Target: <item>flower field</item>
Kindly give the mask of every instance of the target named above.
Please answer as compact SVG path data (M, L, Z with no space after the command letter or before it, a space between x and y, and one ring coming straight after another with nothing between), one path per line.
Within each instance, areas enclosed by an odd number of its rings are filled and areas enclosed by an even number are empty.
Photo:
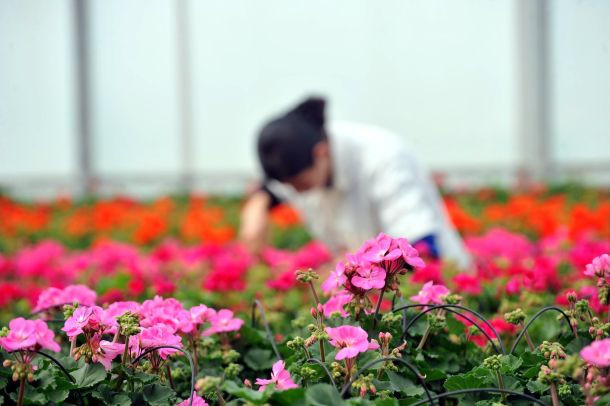
M430 259L423 249L398 236L374 235L357 250L335 259L322 244L310 240L293 209L281 205L272 212L271 245L255 255L236 241L240 198L164 197L150 202L123 198L78 202L65 198L43 203L25 203L0 196L0 323L1 327L0 404L217 405L265 404L284 405L554 405L610 405L610 203L608 191L574 186L521 192L496 189L447 193L444 202L473 257L474 269L464 270Z

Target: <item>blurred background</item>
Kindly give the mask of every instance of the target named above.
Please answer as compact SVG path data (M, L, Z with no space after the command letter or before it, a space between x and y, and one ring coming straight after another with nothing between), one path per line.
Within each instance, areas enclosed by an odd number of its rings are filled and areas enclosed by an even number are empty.
M0 0L0 189L16 196L39 197L88 194L149 196L190 190L214 193L239 193L260 174L253 146L257 131L266 119L312 93L328 97L331 118L383 126L403 136L423 162L453 188L486 185L512 185L524 181L575 181L610 186L610 0L390 0L382 2L359 0L309 1L257 0Z

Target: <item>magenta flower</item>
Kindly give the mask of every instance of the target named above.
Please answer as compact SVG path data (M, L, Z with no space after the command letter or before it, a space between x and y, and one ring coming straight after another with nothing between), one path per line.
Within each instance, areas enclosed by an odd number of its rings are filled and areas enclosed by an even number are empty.
M369 341L366 331L359 327L349 326L341 326L336 328L326 327L325 331L330 336L330 344L340 349L335 356L335 360L351 359L357 357L358 354L370 350L378 349L379 345L376 340Z
M179 336L175 335L175 330L168 326L163 324L158 324L158 325L142 329L140 333L134 336L130 336L129 347L131 352L137 356L144 351L151 348L167 345L182 348L182 340ZM166 359L168 355L175 353L177 350L169 348L166 348L157 350L161 359Z
M210 315L209 320L212 326L206 330L203 335L207 336L218 333L225 333L239 330L245 321L233 317L234 313L230 310L226 309L222 309Z
M586 269L583 273L587 276L594 277L610 277L610 255L607 254L603 254L595 258L594 258L590 264L586 265Z
M139 312L141 316L140 324L144 327L149 327L157 325L161 323L170 327L175 331L190 321L190 316L181 303L174 298L163 299L161 296L155 296L155 298L151 300L147 300L143 302Z
M379 263L383 261L392 261L402 256L401 250L396 247L392 247L393 243L393 239L389 236L381 232L374 240L369 240L361 247L360 251L362 258L366 261L374 263Z
M22 350L35 350L39 348L45 348L55 352L60 352L60 347L54 340L54 333L48 327L44 321L40 320L29 320L19 317L10 321L9 326L9 333L6 337L0 338L0 347L4 348L7 352Z
M416 249L408 243L407 239L403 238L398 238L396 241L399 249L401 252L403 260L409 265L415 268L421 268L425 267L425 263L419 256L417 249Z
M432 281L426 282L417 295L411 297L410 300L420 304L443 304L443 300L450 292L448 288L443 285L434 285Z
M599 368L605 368L610 367L610 338L596 341L581 350L580 355L586 362Z
M354 296L346 291L342 291L334 295L323 305L323 309L324 315L328 318L334 313L339 313L343 317L347 317L348 315L347 311L345 311L344 306L352 300Z
M69 303L71 304L75 302L83 306L94 306L97 298L97 293L84 285L70 285L63 289L53 288L55 287L48 288L41 292L38 298L36 306L33 310L35 312L55 307Z
M124 352L125 344L121 343L115 343L104 340L101 340L97 348L92 361L101 363L107 371L111 369L111 361Z
M197 331L198 327L205 322L214 314L214 310L202 304L191 308L187 313L186 311L186 316L183 322L180 327L181 332L190 333Z
M338 289L340 287L346 282L347 278L344 273L345 269L345 265L343 262L339 262L337 265L335 270L331 272L328 278L322 283L321 287L323 292L328 293Z
M50 330L45 322L41 320L32 320L35 324L35 329L34 334L38 345L42 348L48 349L55 352L60 352L61 350L59 344L55 340L55 335L52 330Z
M193 399L192 405L195 406L209 406L207 402L201 397L196 394L194 391L192 395ZM191 404L190 401L191 398L189 398L185 400L176 404L176 406L188 406Z
M271 379L263 379L257 378L256 383L257 385L261 385L259 389L260 392L264 391L267 385L274 383L277 390L284 390L289 389L298 388L297 384L293 382L289 372L285 369L285 365L283 360L279 360L273 365L272 370Z
M351 283L355 286L365 290L376 289L382 289L385 285L386 273L383 269L376 265L372 264L365 264L357 269L357 274L351 278Z
M116 320L107 316L102 308L98 306L93 306L89 307L78 307L74 312L72 316L67 319L62 330L72 339L78 335L87 332L102 332L112 327L116 326Z

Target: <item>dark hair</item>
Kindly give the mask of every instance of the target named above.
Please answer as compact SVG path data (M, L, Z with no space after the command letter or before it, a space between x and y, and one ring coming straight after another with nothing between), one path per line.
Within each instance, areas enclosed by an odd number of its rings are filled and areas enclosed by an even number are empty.
M325 120L325 99L317 97L310 97L285 114L268 122L259 133L258 142L258 155L264 172L267 178L283 181L296 175L313 164L313 148L317 143L326 139L326 133L324 128Z

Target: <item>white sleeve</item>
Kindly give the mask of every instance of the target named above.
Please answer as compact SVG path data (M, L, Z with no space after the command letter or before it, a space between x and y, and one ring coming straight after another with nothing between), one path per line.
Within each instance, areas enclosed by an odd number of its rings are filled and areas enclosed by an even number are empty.
M377 163L371 172L370 183L371 197L374 209L376 210L381 231L393 237L406 237L411 243L431 234L438 232L435 211L426 193L426 187L418 172L417 163L407 154L391 154L389 161L385 156L382 162Z

